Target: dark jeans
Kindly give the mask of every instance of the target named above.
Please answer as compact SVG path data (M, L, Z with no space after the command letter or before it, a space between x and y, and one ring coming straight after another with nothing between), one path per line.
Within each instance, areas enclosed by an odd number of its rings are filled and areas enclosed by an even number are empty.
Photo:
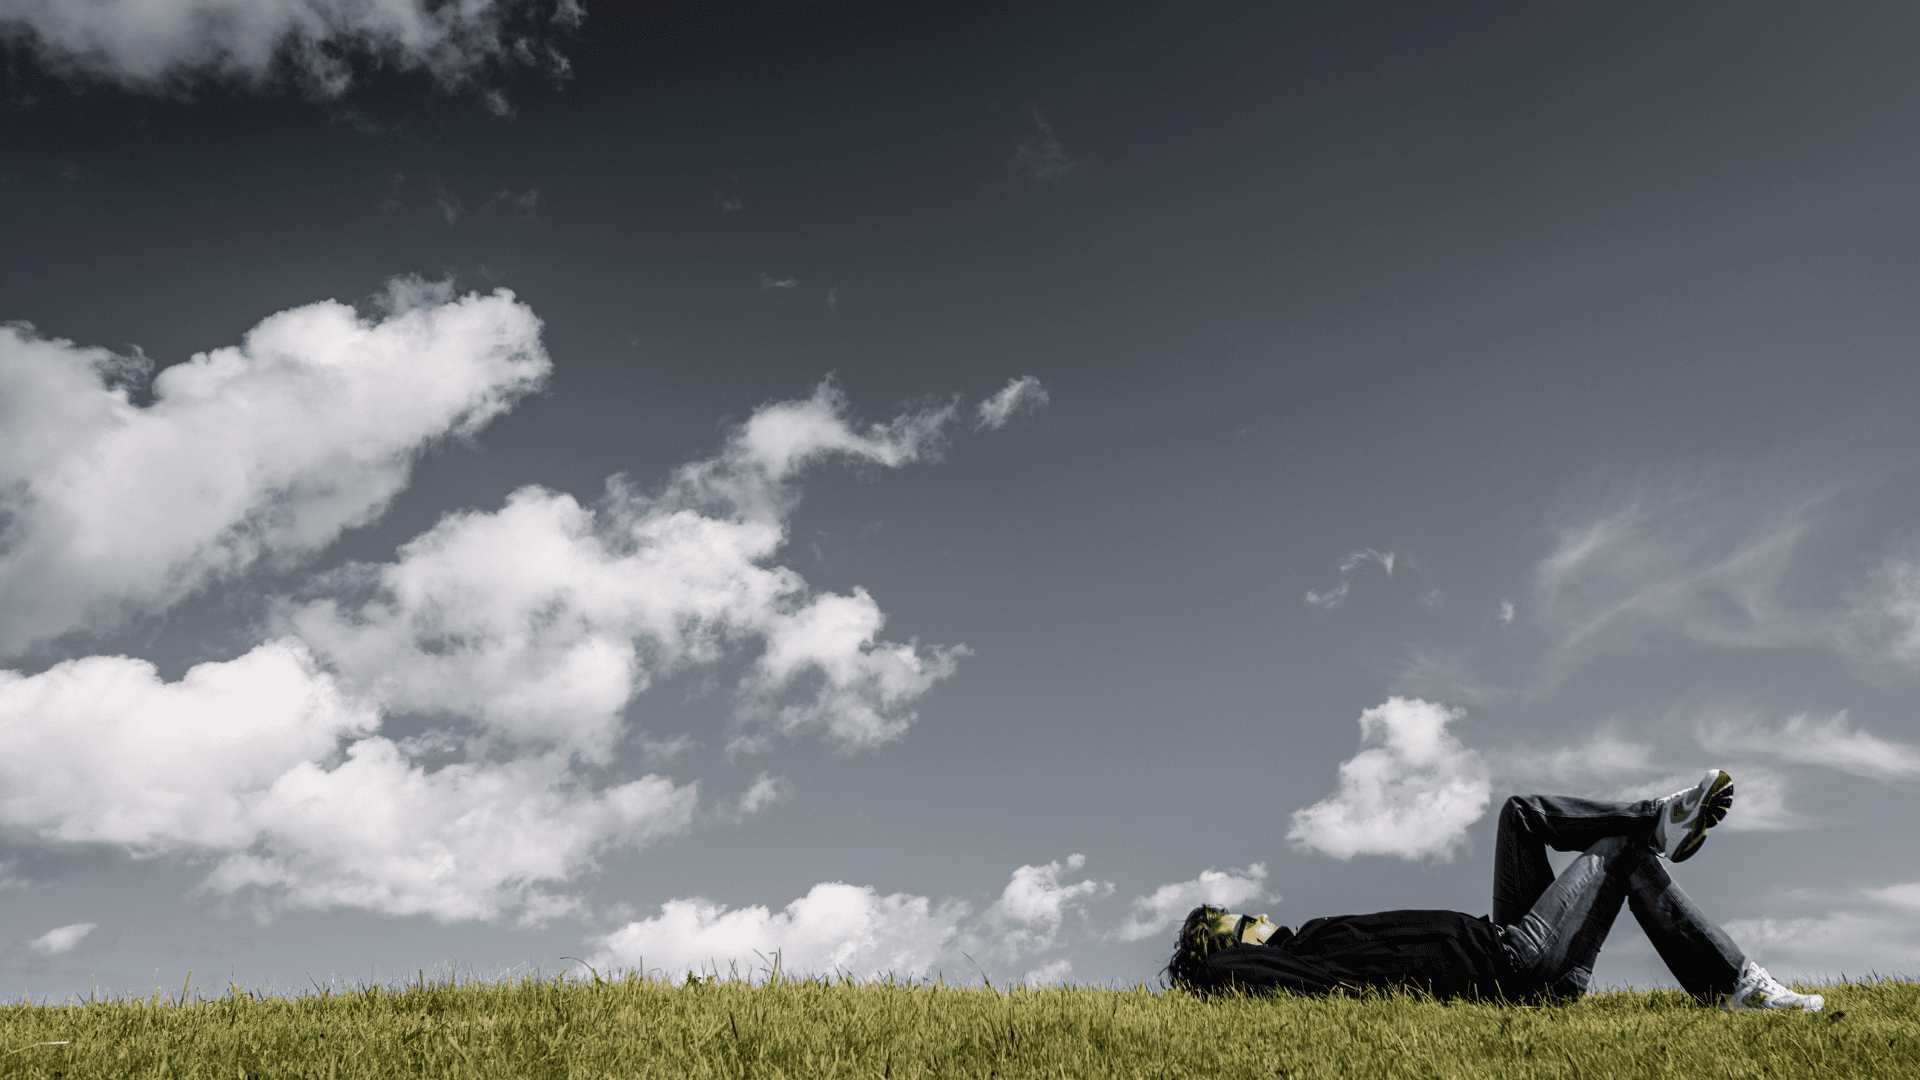
M1703 1001L1732 991L1745 959L1742 951L1672 881L1649 843L1656 817L1653 801L1606 802L1559 796L1533 795L1509 798L1499 818L1491 921L1503 930L1509 958L1531 993L1551 997L1578 997L1589 988L1596 958L1624 900L1680 985ZM1546 856L1546 848L1583 853L1557 880Z

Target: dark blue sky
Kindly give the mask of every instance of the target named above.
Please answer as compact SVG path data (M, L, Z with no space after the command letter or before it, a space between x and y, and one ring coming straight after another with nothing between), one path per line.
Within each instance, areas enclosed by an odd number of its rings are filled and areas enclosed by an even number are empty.
M779 548L748 562L805 578L786 602L865 591L886 622L876 641L971 650L880 711L912 725L886 739L848 742L823 713L750 752L736 740L774 721L743 704L772 640L748 619L713 657L665 665L623 705L611 757L572 760L553 789L593 795L652 773L699 789L689 816L637 846L616 827L535 890L574 905L540 920L526 896L479 916L352 891L205 883L241 855L307 868L336 834L248 817L129 840L37 795L4 801L4 969L34 994L67 994L92 974L117 991L224 967L258 985L451 963L479 973L588 953L622 963L703 931L853 966L893 961L966 978L954 950L972 940L995 978L1151 979L1169 931L1136 896L1223 887L1278 921L1410 905L1486 910L1492 815L1429 811L1445 789L1494 801L1517 787L1635 798L1669 791L1716 764L1747 780L1728 826L1677 878L1778 974L1920 968L1911 796L1920 774L1920 558L1915 390L1920 77L1907 58L1917 16L1903 5L959 5L937 8L711 3L590 6L581 24L511 23L568 64L497 56L438 79L401 46L333 44L353 82L330 96L288 74L173 66L147 81L118 52L65 60L31 5L0 3L8 60L0 136L0 313L46 338L146 355L162 370L327 299L373 308L396 274L512 296L537 319L551 371L463 439L336 427L343 454L390 437L405 478L323 539L198 577L170 562L0 660L25 681L87 656L147 659L166 683L284 637L300 605L354 601L347 564L400 564L400 547L460 510L490 516L528 484L593 505L614 473L653 493L684 463L727 458L740 425L833 379L856 426L960 403L939 438L890 468L880 448L821 458L798 475ZM410 706L306 629L319 672L369 701L381 736L494 732L420 768L538 758L477 706ZM26 560L56 466L11 448L0 578L52 580ZM875 892L820 895L927 947L845 953L795 900L832 881ZM1666 978L1629 919L1603 962L1602 981ZM1026 376L1047 398L1000 429L974 431L977 404ZM102 740L17 686L0 725ZM335 475L324 451L255 495L264 514ZM1353 828L1337 837L1302 829L1294 813L1335 796ZM363 730L344 727L311 767L331 771ZM54 465L98 452L48 427ZM1399 697L1387 724L1362 751L1361 715ZM279 773L235 783L241 806ZM764 775L768 802L738 801Z

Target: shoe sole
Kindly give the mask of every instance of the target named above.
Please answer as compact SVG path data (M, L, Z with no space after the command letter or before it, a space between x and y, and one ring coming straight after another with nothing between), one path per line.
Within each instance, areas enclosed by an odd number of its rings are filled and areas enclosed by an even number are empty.
M1722 821L1732 805L1734 784L1730 775L1724 771L1720 771L1701 801L1700 808L1686 836L1670 858L1675 863L1685 861L1698 851L1704 842L1706 830Z

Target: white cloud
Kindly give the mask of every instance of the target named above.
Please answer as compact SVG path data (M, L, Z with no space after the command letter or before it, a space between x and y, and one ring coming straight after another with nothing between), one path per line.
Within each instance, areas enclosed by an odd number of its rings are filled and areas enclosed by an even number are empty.
M30 948L48 955L58 955L69 951L97 927L96 923L77 923L56 928L31 941Z
M255 82L265 81L284 63L321 94L340 94L351 81L350 57L361 55L404 70L425 69L445 85L459 84L487 62L519 62L564 72L567 62L537 37L543 24L576 25L584 14L579 0L463 0L457 4L421 0L0 0L0 34L27 37L60 66L142 88L154 88L186 72L208 72Z
M743 817L755 814L766 808L789 800L792 796L791 785L783 779L762 771L738 800L737 813Z
M212 581L229 579L261 561L283 562L316 552L348 528L371 522L407 483L415 456L436 438L472 434L541 384L551 365L539 342L540 322L506 290L458 298L403 280L388 295L389 315L363 319L343 304L326 302L280 312L249 331L240 345L203 353L158 374L151 406L135 406L120 380L101 377L115 359L104 351L36 337L19 325L0 328L0 631L0 656L71 630L109 630L129 615L162 610Z
M691 742L632 730L626 706L661 678L696 667L733 672L734 751L815 732L844 750L876 746L907 730L918 702L966 651L882 640L885 616L865 589L823 594L778 561L804 470L826 460L892 468L937 456L959 402L864 425L849 420L842 395L828 382L804 400L767 403L729 433L721 449L646 491L618 476L593 506L540 487L521 488L496 512L453 512L382 565L353 564L311 580L299 597L272 600L264 642L233 660L200 664L172 683L141 658L91 655L31 675L0 670L0 823L56 842L98 843L212 864L202 891L253 903L258 912L345 907L442 919L543 921L579 909L571 889L609 851L638 848L692 827L698 787L655 775L613 776L621 745L664 759ZM282 568L377 515L406 482L414 455L437 438L471 434L546 378L538 320L508 292L454 299L446 285L395 280L376 320L329 301L264 319L241 343L163 371L143 408L126 389L141 361L37 338L20 326L0 331L0 638L12 648L78 628L104 629L128 613L154 612L261 563ZM969 938L1011 955L1051 946L1066 914L1112 886L1062 883L1053 863L1021 869ZM848 895L827 890L779 924L818 937ZM763 772L720 818L756 813L788 796L785 781ZM830 953L912 966L913 952ZM873 911L914 910L868 893ZM382 727L399 717L411 720L405 739Z
M898 893L883 896L871 887L824 881L778 912L761 905L731 908L699 898L668 900L656 914L589 941L593 966L661 971L673 978L690 971L763 978L778 955L781 971L794 976L842 973L860 977L924 978L936 970L972 971L971 957L997 957L1009 961L1056 946L1066 918L1092 900L1110 894L1112 885L1104 882L1062 883L1062 872L1081 869L1085 858L1076 854L1065 861L1018 867L997 901L977 917L963 900L935 903L927 897ZM1044 982L1065 977L1070 968L1058 959L1028 973Z
M232 662L199 664L176 683L163 683L151 663L125 657L98 656L64 662L31 678L0 670L0 734L10 750L0 757L0 820L63 841L111 843L150 853L184 848L241 849L254 841L249 804L296 764L332 756L341 740L369 733L378 725L376 712L341 693L299 642L282 640L264 644Z
M1362 549L1349 553L1340 563L1340 572L1344 575L1350 574L1364 562L1372 561L1382 566L1388 576L1392 576L1396 559L1394 552L1382 552L1371 549Z
M1038 379L1031 376L1024 376L1012 380L1001 390L978 404L976 430L998 430L1017 417L1028 415L1046 406L1050 400L1048 392Z
M97 842L214 862L203 889L254 901L259 910L347 907L441 919L550 918L578 907L568 890L605 852L642 846L691 827L698 789L659 776L598 780L627 731L624 706L664 673L735 659L745 663L735 705L742 731L821 734L847 748L894 739L914 720L913 705L965 652L878 640L884 617L866 591L822 595L777 563L803 468L829 458L893 467L934 455L956 405L856 427L830 384L808 399L765 405L731 433L720 455L684 466L653 493L615 479L596 508L536 487L518 491L498 513L453 513L382 566L353 565L314 580L303 602L280 600L269 623L277 636L235 660L200 665L168 684L147 661L106 655L67 661L33 676L0 670L0 730L12 748L0 765L0 822L64 842ZM180 458L166 492L236 492L189 537L261 557L313 547L404 484L410 445L392 432L469 431L546 372L532 316L505 294L456 301L426 285L398 282L388 300L395 312L377 325L325 304L269 319L240 348L197 359L154 407L141 411L100 383L101 354L15 336L41 362L18 365L47 403L83 402L114 424L167 423L183 428L157 440L162 452L207 422L256 432ZM23 438L10 461L30 495L72 459L107 478L97 462ZM784 782L763 773L733 809L748 814L786 797ZM386 719L411 713L431 726L406 740L380 733ZM132 532L138 517L102 531L127 548L168 538ZM227 472L251 456L264 456L272 484ZM124 576L164 604L184 587L161 593L152 573ZM225 540L235 516L278 514ZM184 398L206 402L203 417L164 410ZM276 467L275 439L301 444ZM99 437L77 422L77 446ZM492 384L470 373L494 362Z
M595 792L586 790L558 755L503 763L456 763L428 773L389 739L370 734L379 723L375 709L343 692L297 641L282 638L229 662L197 665L177 683L163 683L149 663L124 657L92 657L65 662L31 678L0 671L0 732L12 749L0 762L0 821L61 841L113 843L144 854L181 853L219 858L203 887L218 894L263 888L271 906L318 908L352 906L393 914L426 914L444 920L493 918L513 908L533 918L569 903L542 890L591 868L594 855L609 846L636 846L686 828L691 819L697 791L653 775Z
M1137 941L1163 933L1182 920L1189 911L1203 904L1238 911L1245 905L1279 898L1267 896L1264 885L1267 872L1264 863L1255 863L1242 870L1217 871L1210 868L1193 879L1162 885L1149 895L1135 898L1132 904L1132 913L1116 932L1120 940Z
M1764 754L1791 763L1823 766L1858 776L1884 781L1920 780L1920 748L1882 738L1853 726L1844 710L1823 718L1800 713L1776 729L1747 719L1720 719L1702 723L1699 736L1702 745L1713 750Z
M1328 610L1341 606L1347 598L1351 584L1350 580L1344 578L1335 586L1324 591L1308 590L1304 595L1305 601L1312 605Z
M734 909L699 899L669 900L656 917L635 921L590 943L596 950L588 962L599 968L624 968L664 972L671 978L687 972L737 973L742 978L763 975L777 960L783 973L798 976L844 973L863 978L889 975L921 979L947 958L967 912L963 903L934 906L928 898L900 893L882 896L870 887L822 882L777 913L759 905Z
M1444 729L1461 714L1425 700L1394 697L1360 716L1363 750L1340 766L1340 788L1333 796L1293 813L1288 836L1298 847L1316 850L1343 860L1361 854L1395 855L1406 859L1435 858L1450 860L1456 847L1465 839L1465 829L1482 815L1490 799L1489 773L1478 754L1468 749Z
M1026 973L1021 981L1025 986L1036 987L1055 985L1065 985L1069 980L1073 966L1070 960L1062 958L1048 963Z
M1085 864L1084 855L1072 854L1064 865L1057 860L1041 865L1024 865L1015 870L1000 898L985 913L984 920L992 935L991 954L1010 960L1027 953L1044 951L1055 946L1066 915L1090 901L1111 894L1112 883L1089 880L1068 885L1061 882L1062 871L1079 871Z
M768 733L820 732L845 749L877 745L902 735L915 717L913 702L954 671L964 647L928 648L878 639L885 617L867 591L815 594L796 571L770 563L787 539L786 518L797 499L796 474L810 463L834 457L894 467L930 455L953 411L951 405L858 430L846 418L840 393L824 383L810 399L765 405L732 434L720 456L685 466L656 494L643 494L616 476L598 507L538 487L521 488L499 512L454 514L402 548L397 563L351 567L332 583L352 598L330 597L283 609L280 624L309 643L357 689L399 712L459 713L486 742L565 749L593 761L607 761L621 733L624 705L662 675L762 646L737 690L735 749L764 749Z
M254 847L225 857L205 882L208 890L227 894L258 888L280 905L299 908L355 907L395 915L425 914L443 921L492 919L517 908L522 923L534 924L575 909L572 898L548 891L592 869L597 854L615 847L633 848L684 830L692 820L697 788L653 775L592 792L557 754L506 762L462 762L427 771L386 738L373 737L349 745L345 761L329 771L310 761L294 766L251 801L249 820L260 832Z
M1304 598L1308 603L1326 610L1333 610L1344 603L1350 591L1354 571L1364 562L1371 561L1380 565L1391 578L1396 558L1393 552L1381 552L1369 548L1357 550L1348 554L1339 565L1341 580L1336 586L1323 591L1308 590Z
M1504 626L1512 623L1516 614L1515 605L1509 601L1501 601L1497 620Z

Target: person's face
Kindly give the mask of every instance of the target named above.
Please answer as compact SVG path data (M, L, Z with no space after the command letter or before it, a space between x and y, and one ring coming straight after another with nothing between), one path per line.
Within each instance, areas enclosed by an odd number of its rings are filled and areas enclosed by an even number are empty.
M1228 944L1246 943L1251 944L1264 944L1278 929L1277 925L1272 923L1266 914L1250 917L1228 912L1214 917L1214 934Z

